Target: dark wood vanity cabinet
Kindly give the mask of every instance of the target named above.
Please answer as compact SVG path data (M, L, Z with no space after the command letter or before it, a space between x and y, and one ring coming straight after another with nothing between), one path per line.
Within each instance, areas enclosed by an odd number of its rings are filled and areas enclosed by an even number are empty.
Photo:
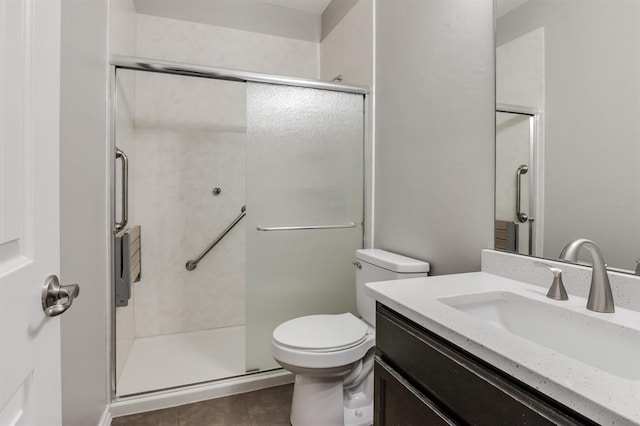
M386 307L378 302L376 324L375 402L374 426L442 425L575 425L596 424L544 395Z

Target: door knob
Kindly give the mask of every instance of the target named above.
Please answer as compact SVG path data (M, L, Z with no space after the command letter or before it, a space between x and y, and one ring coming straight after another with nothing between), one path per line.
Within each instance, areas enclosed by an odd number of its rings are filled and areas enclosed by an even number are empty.
M73 301L79 294L79 284L73 284L65 286L60 285L58 277L54 275L50 275L45 280L42 292L42 306L46 316L53 317L62 314L72 305Z

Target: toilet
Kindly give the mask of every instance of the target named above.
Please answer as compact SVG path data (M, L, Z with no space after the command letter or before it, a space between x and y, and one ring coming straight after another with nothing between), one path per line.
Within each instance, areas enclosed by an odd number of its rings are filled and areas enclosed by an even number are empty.
M357 310L361 318L349 313L329 315L313 315L296 318L279 325L273 332L272 347L273 357L282 367L295 374L295 380L290 420L293 426L331 425L366 426L373 424L373 374L375 335L375 300L365 294L365 284L369 282L393 280L426 276L430 270L428 263L378 249L356 250L356 288Z

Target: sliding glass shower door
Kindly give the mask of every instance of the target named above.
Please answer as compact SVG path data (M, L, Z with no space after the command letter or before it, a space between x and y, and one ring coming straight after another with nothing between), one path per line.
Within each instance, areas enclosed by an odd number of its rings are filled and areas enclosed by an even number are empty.
M225 230L240 214L245 202L246 83L135 71L118 70L116 84L117 111L114 131L118 148L128 157L128 223L116 236L115 276L116 283L114 315L116 324L115 355L116 394L126 396L242 375L245 371L245 234L243 220L225 234ZM118 180L116 203L119 218L124 195ZM210 250L205 250L224 233L224 237ZM122 173L119 161L116 176Z
M279 324L294 317L319 313L355 312L355 278L352 263L355 250L363 246L363 181L364 99L363 95L304 88L255 83L249 83L247 89L247 200L248 212L246 218L247 242L246 323L247 371L263 370L277 367L270 350L272 331Z
M354 251L362 246L363 192L364 95L325 90L150 72L155 66L140 70L116 69L113 97L114 154L118 158L114 172L114 208L119 225L114 235L113 291L114 345L113 374L117 398L242 376L249 372L277 368L270 349L272 332L277 325L294 317L319 313L355 312L355 276L352 264Z

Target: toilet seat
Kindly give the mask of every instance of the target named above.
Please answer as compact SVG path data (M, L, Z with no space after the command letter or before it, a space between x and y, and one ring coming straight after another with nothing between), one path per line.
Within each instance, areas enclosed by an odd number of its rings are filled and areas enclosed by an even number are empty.
M295 350L304 350L322 352L329 352L341 350L358 345L364 341L368 327L364 322L350 313L335 315L314 315L299 317L286 322L277 327L273 333L273 339L279 344Z
M367 324L350 313L332 315L314 315L296 318L282 324L274 330L272 344L274 357L278 362L298 367L309 368L328 368L344 366L360 360L374 344L374 331Z

